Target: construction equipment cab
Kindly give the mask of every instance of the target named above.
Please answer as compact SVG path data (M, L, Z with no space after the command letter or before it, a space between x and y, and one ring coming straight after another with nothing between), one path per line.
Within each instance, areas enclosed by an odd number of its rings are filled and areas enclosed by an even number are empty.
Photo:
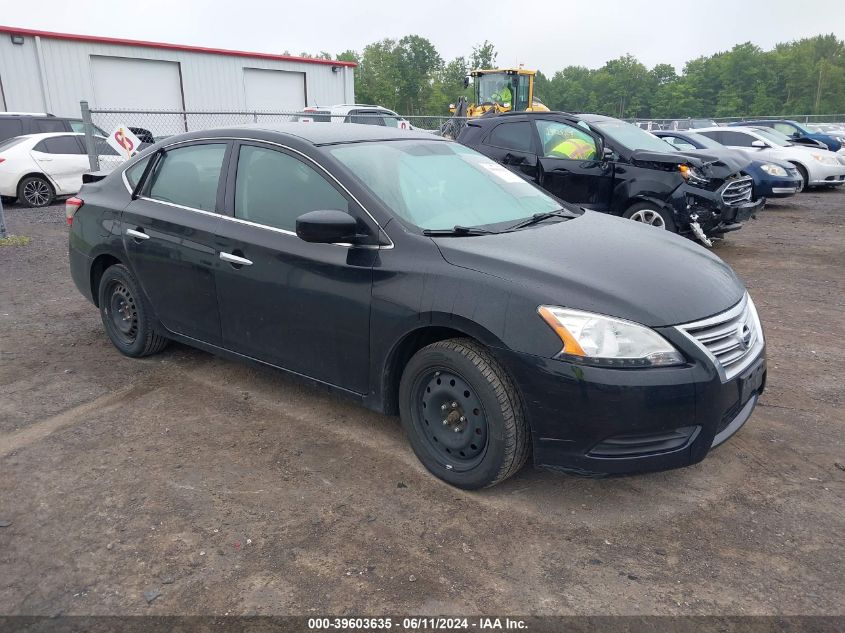
M463 116L478 117L492 111L498 113L513 111L548 111L549 109L539 101L535 94L534 88L536 71L519 68L508 68L504 69L481 69L473 70L465 81L465 86L469 86L469 76L473 77L474 87L474 102L466 106L466 112ZM450 110L454 115L457 109L453 105Z

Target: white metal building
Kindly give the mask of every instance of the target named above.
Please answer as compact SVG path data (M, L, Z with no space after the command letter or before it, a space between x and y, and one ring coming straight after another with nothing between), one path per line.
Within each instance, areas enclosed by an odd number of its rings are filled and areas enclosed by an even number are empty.
M156 110L296 111L306 106L354 102L353 63L139 41L48 32L0 26L0 110L46 112L59 116L80 117L80 100L87 100L92 108Z

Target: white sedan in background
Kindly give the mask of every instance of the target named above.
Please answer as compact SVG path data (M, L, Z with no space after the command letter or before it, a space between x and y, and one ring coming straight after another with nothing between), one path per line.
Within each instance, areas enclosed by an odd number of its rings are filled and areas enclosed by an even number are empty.
M794 164L804 181L803 186L824 186L835 187L845 184L845 158L832 151L790 143L784 136L771 130L753 127L731 127L696 128L695 132L706 136L728 147L745 151L749 157L756 159L764 158L785 161Z
M91 170L85 146L84 135L79 133L43 133L14 137L0 143L0 195L8 199L17 199L21 205L32 207L41 207L51 205L58 196L74 195L82 186L82 174ZM113 168L121 161L116 151L108 145L104 138L97 136L94 141L103 169Z

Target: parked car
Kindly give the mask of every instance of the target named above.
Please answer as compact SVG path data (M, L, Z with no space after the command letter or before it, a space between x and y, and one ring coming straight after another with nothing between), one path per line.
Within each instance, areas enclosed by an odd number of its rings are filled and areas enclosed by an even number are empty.
M642 129L647 131L652 132L656 130L662 130L663 126L659 123L654 121L638 121L633 124Z
M803 184L803 180L796 167L787 162L772 160L750 160L748 166L742 169L743 173L750 176L753 181L753 198L757 199L761 197L772 198L781 198L791 196L800 191ZM703 150L717 156L722 152L729 152L734 155L742 151L725 147L709 137L690 131L654 131L655 135L668 142L680 151Z
M0 112L0 142L7 139L23 135L45 133L76 132L81 133L85 131L82 119L58 117L51 114L43 113L11 112ZM106 138L107 133L95 125L95 133Z
M295 118L296 121L303 122L356 123L407 129L415 129L408 121L393 111L380 106L361 104L342 104L328 107L307 107L303 110L304 114Z
M535 113L510 113L493 117L469 120L457 141L477 150L541 186L559 198L584 207L617 215L688 236L709 245L712 238L740 228L765 203L752 201L752 180L740 172L749 159L721 161L714 156L679 152L664 141L630 123L600 115L539 112Z
M159 143L111 174L86 185L68 204L70 271L79 291L99 308L106 333L119 352L135 358L159 352L172 339L228 357L277 368L383 412L399 415L416 455L432 473L457 487L477 488L498 483L518 471L531 455L538 466L591 475L617 474L679 467L700 461L747 421L766 383L765 338L752 300L730 267L698 245L669 233L565 205L472 149L429 134L363 125L303 125L295 122L270 128L248 127L192 132Z
M845 165L837 154L828 150L813 148L794 144L785 140L774 131L763 128L739 127L722 127L718 128L700 129L696 132L726 146L745 151L748 155L761 160L780 160L789 162L795 166L803 181L802 189L809 186L826 186L833 187L845 184Z
M680 119L672 121L665 129L678 130L686 130L706 127L717 126L717 122L711 119L694 119L690 118L688 119Z
M57 196L71 195L77 192L82 184L82 175L91 169L83 134L69 133L43 133L15 137L0 142L0 194L9 202L16 200L27 207L41 207L51 205ZM115 150L111 148L103 137L97 136L94 141L103 169L114 168L123 161Z
M812 132L795 121L787 120L750 120L748 121L734 122L729 124L729 126L737 127L760 127L771 128L786 135L793 143L801 144L816 145L834 152L837 152L843 148L842 143L831 135Z

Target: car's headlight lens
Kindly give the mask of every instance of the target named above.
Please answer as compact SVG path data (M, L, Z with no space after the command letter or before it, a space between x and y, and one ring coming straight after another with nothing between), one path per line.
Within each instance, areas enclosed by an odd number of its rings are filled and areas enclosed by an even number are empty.
M839 162L835 157L819 154L815 153L811 155L813 159L824 164L835 165Z
M594 365L623 368L632 367L658 367L684 364L684 358L667 340L650 328L633 322L592 313L551 306L539 306L538 313L561 339L563 347L557 356Z
M761 164L761 169L768 174L772 176L781 177L787 176L786 170L778 165L774 164Z
M705 186L710 180L694 167L684 164L681 165L679 165L679 170L683 178L690 184L698 186Z

